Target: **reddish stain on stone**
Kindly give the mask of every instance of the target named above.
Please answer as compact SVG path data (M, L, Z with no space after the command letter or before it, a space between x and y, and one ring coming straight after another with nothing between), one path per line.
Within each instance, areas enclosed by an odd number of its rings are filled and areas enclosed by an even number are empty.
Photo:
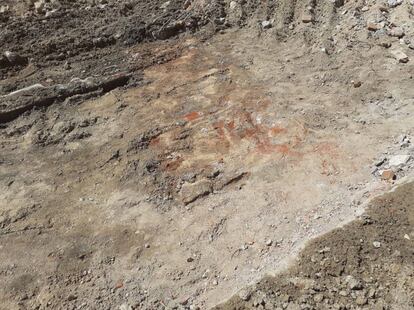
M197 119L201 116L199 112L195 111L192 112L187 114L183 117L188 121L193 121Z

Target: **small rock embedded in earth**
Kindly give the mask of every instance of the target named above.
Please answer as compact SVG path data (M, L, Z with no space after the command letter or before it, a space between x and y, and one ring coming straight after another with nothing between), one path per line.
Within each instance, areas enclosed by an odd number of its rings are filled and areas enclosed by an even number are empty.
M312 14L308 13L304 13L302 16L302 22L305 23L312 23L314 20Z
M264 20L266 21L262 21L261 26L262 24L263 29L268 29L272 27L272 23L270 21Z
M375 166L379 167L383 165L385 162L387 158L386 157L382 157L382 158L378 160L375 164Z
M409 60L408 56L402 51L400 50L395 50L391 52L395 59L397 60L401 63L407 63Z
M410 138L405 135L403 135L399 140L398 142L400 143L400 147L403 148L408 147L411 143L411 142Z
M317 303L319 303L323 301L324 299L324 295L322 294L316 294L314 297L314 301Z
M247 301L250 300L252 294L251 290L246 288L247 289L243 289L239 292L239 296L243 301Z
M377 241L375 241L374 240L373 245L375 248L380 248L381 247L381 243Z
M13 52L7 51L3 53L3 57L0 57L0 68L14 66L23 65L27 65L28 63L28 58L26 57L21 56L18 54Z
M389 7L393 8L401 4L402 4L403 0L388 0L388 3Z
M377 31L383 28L384 26L384 24L383 23L367 22L367 29L370 31Z
M363 287L362 282L356 279L352 276L347 276L345 280L348 285L348 287L352 290L361 290Z
M380 45L381 46L385 48L389 48L393 45L389 42L381 42Z
M179 300L179 304L184 306L188 304L189 298L190 297L184 297L186 298L181 298L183 299Z
M212 187L210 181L206 180L200 180L200 181L193 183L187 183L183 184L183 185L180 192L180 197L182 202L186 205L198 199L211 193L212 189Z
M27 59L21 56L16 53L8 51L7 51L3 53L5 54L4 55L11 64L22 64L26 62L27 60Z
M375 298L377 292L376 291L374 288L371 288L368 292L367 297L370 298Z
M231 1L229 7L231 11L236 9L237 5L238 5L236 1Z
M167 9L171 2L169 1L167 1L161 5L160 8L163 10L167 10Z
M72 301L77 299L77 296L75 295L70 294L67 298L68 301Z
M392 167L399 167L404 165L410 160L411 156L409 155L396 155L391 158L390 158L389 162L389 166Z
M10 9L8 5L4 5L0 6L0 14L8 12Z
M39 0L34 3L34 8L37 14L38 13L42 13L44 9L45 5L45 0Z
M361 87L362 83L361 81L356 81L352 80L351 83L354 87L354 88L358 88Z
M388 33L389 35L393 37L402 38L405 34L403 28L399 27L395 27L391 29L390 29Z
M319 250L319 254L320 253L322 254L327 253L331 251L331 248L329 247L324 247L323 249Z
M187 262L193 262L194 260L194 258L192 257L188 257L187 260Z
M410 238L408 234L405 234L404 237L405 239L410 240Z
M150 244L145 244L144 247L146 248L150 248Z
M395 180L396 178L395 172L390 169L386 169L388 170L384 170L380 172L381 179L386 180Z
M133 309L132 306L129 305L124 303L125 304L122 304L119 308L119 310L131 310Z
M46 87L41 84L35 84L30 86L29 86L12 92L6 95L0 96L3 97L10 97L20 95L25 93L25 96L28 92L33 91L34 91L38 89L45 89Z
M267 239L269 240L266 240L266 244L267 246L271 246L273 242L271 239Z
M367 304L368 300L363 296L358 296L355 301L357 305L363 306L363 305Z
M378 9L382 12L388 13L389 11L388 7L382 4L381 3L378 7Z
M344 5L345 1L346 0L333 0L331 1L335 4L333 5L338 8Z

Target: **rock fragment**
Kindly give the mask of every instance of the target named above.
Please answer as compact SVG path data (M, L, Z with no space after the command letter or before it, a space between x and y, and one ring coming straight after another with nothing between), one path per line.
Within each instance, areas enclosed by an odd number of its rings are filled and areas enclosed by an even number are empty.
M35 12L39 14L44 12L45 6L45 0L39 0L34 3L34 6Z
M186 205L197 200L197 199L207 195L212 191L211 183L207 180L203 180L193 183L185 183L182 187L180 192L181 200L185 205Z
M261 24L263 29L268 29L272 27L272 25L271 21L265 20L264 22L263 20Z
M305 23L312 23L314 20L313 15L311 13L307 12L305 13L303 13L302 18L302 22Z
M383 28L384 26L384 24L383 23L367 22L367 29L370 31L377 31Z
M368 303L368 301L366 297L362 296L358 296L355 301L357 305L362 306Z
M388 32L388 35L392 37L402 38L405 34L404 29L400 27L395 27L391 28Z
M0 7L0 14L2 14L8 12L10 9L8 5L3 5L1 6Z
M360 81L356 81L352 80L351 83L352 84L354 88L358 88L362 86L362 82Z
M383 41L385 42L381 42L380 45L381 46L385 48L389 48L393 45L389 42Z
M10 67L22 65L27 65L28 62L28 58L20 55L14 52L6 51L5 51L1 57L0 55L0 69Z
M324 295L322 294L316 294L314 297L314 301L317 303L319 303L323 301L324 299Z
M72 294L70 294L67 298L68 301L72 301L77 299L77 296Z
M399 61L397 62L403 63L407 63L409 60L408 56L402 51L400 50L395 50L391 52L395 59Z
M403 0L388 0L388 3L389 7L393 8L399 6L401 3L402 5Z
M249 301L251 297L252 293L251 289L247 288L243 289L239 292L239 297L244 301Z
M404 165L410 160L411 156L409 155L396 155L392 157L391 157L389 161L389 166L392 167L400 167Z
M382 157L377 161L375 162L375 166L378 167L382 166L386 161L387 159L386 157Z
M331 0L334 4L335 7L338 8L343 6L345 1L346 0Z
M361 290L363 287L362 282L357 279L350 275L346 277L345 281L347 284L349 288L349 289L354 290Z
M381 179L387 181L395 180L396 178L395 172L393 170L389 169L385 170L382 170L380 173Z

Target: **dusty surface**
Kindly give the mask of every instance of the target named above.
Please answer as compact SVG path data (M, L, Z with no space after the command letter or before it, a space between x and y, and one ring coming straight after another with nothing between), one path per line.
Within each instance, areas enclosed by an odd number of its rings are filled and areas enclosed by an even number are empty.
M412 173L414 149L410 139L414 125L413 53L410 40L412 33L412 5L407 2L395 7L348 1L342 6L326 1L297 2L285 1L260 5L254 1L232 2L177 1L164 7L162 2L118 1L91 5L61 1L61 7L38 10L10 2L8 11L1 16L3 48L21 57L1 60L0 103L0 280L0 304L6 309L132 309L210 308L224 301L244 287L284 268L308 240L354 219L362 213L364 201L389 189L395 180ZM396 26L404 27L404 37L391 36ZM392 305L388 299L381 297L385 305ZM251 305L235 301L242 307ZM270 28L261 21L270 21Z
M267 277L255 286L243 290L238 297L233 298L225 304L214 309L361 309L414 309L414 289L413 285L414 267L413 237L414 233L413 181L375 199L370 203L367 213L357 220L347 225L313 241L302 251L296 263L287 271L273 278Z

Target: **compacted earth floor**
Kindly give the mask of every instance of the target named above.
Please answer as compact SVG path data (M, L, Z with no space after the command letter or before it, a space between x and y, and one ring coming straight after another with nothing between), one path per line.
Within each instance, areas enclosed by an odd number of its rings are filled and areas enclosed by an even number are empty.
M0 238L0 309L209 309L241 309L253 307L271 309L413 309L413 184L410 180L414 165L414 96L413 5L408 1L290 1L40 1L6 1L0 8Z

